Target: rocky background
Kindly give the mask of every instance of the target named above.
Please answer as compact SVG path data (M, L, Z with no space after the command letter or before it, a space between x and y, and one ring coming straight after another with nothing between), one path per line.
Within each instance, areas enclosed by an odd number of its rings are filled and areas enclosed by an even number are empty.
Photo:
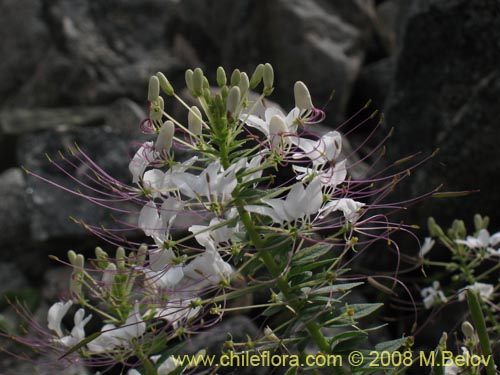
M140 136L138 125L145 115L148 76L160 70L178 87L182 86L184 69L200 66L207 72L214 72L218 65L250 71L260 62L271 62L275 68L277 88L272 99L288 109L292 104L291 87L297 79L303 80L309 87L315 103L321 108L335 89L334 99L326 108L328 115L325 125L334 128L370 100L385 113L384 131L396 128L388 144L387 162L417 152L429 156L437 147L441 151L425 165L412 171L412 177L394 193L397 198L415 197L443 183L443 190L476 190L480 192L464 198L426 201L405 214L405 222L424 224L430 214L446 225L455 217L470 220L475 212L490 215L494 232L500 228L500 195L496 186L500 178L500 67L500 0L337 0L105 0L1 0L0 5L0 290L0 295L28 295L41 310L54 301L63 288L59 283L67 277L65 270L47 258L49 254L63 256L70 247L83 252L101 243L69 219L69 215L94 223L110 221L109 215L95 206L24 174L21 165L58 183L68 183L67 179L50 166L44 154L57 155L57 151L77 143L109 173L125 182L131 180L127 169L128 161ZM0 361L0 374L31 375L32 371L10 359ZM10 316L5 312L3 324L9 324ZM84 374L85 370L76 368L74 373Z

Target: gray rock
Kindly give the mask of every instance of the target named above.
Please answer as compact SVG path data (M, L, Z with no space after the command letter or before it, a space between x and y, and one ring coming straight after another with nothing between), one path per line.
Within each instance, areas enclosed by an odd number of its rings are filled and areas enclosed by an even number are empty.
M18 168L11 168L0 174L0 195L2 198L0 201L0 226L2 230L0 233L0 245L4 250L12 246L20 246L26 242L30 237L29 223L30 213L25 195L26 183L24 173ZM12 258L13 254L7 250L0 253L0 258L5 259Z
M296 80L303 80L309 87L318 107L322 107L334 88L337 94L330 108L333 115L329 121L341 119L354 82L361 66L368 43L371 38L373 30L374 7L371 1L341 1L333 2L317 0L295 0L291 1L277 0L262 2L242 1L210 1L188 0L180 2L176 10L179 21L174 33L183 35L204 60L210 70L221 64L227 68L237 67L251 72L254 67L255 61L272 63L277 73L276 81L278 100L288 108L293 105L293 85ZM228 22L219 22L222 13Z
M427 216L432 215L444 220L444 225L453 218L471 219L474 213L479 212L491 216L493 225L500 225L500 215L497 208L500 204L500 198L495 182L500 179L499 131L500 109L498 98L500 94L500 77L498 66L500 55L500 2L493 0L483 0L472 2L465 0L428 0L415 2L408 18L401 51L398 58L393 89L388 101L386 112L388 125L396 127L396 131L390 144L394 155L398 157L420 150L428 154L438 147L442 150L434 161L414 171L411 184L401 185L401 197L415 196L444 183L444 190L457 190L480 189L480 193L466 198L429 201L418 210L412 210L419 223L424 224Z
M32 237L40 242L52 239L67 239L89 233L86 229L70 220L70 216L87 224L116 228L128 225L116 221L125 222L132 226L137 224L137 214L141 207L129 204L102 202L107 205L126 211L130 209L130 213L111 210L88 200L84 196L96 196L102 198L110 198L109 196L96 194L91 189L96 189L117 198L111 191L109 187L100 185L100 181L95 180L94 169L89 161L78 161L66 151L69 147L74 150L76 144L93 160L100 169L98 173L102 175L106 173L126 185L130 185L131 179L128 164L137 147L131 138L123 135L107 127L86 128L67 131L48 131L20 136L18 147L18 159L29 171L49 181L49 183L30 175L27 180L30 204L32 208L32 215L29 217ZM81 181L91 188L80 185L75 181ZM72 194L63 189L69 189L76 193ZM48 154L51 162L43 155ZM60 156L59 151L64 155L64 159ZM57 169L56 165L60 166L62 170Z

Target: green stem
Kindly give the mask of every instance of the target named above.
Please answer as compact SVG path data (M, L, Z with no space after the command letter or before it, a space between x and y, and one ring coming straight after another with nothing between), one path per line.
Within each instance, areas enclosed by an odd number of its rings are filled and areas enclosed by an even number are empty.
M264 244L256 229L249 213L243 209L242 204L237 204L239 214L252 243L254 245L267 269L276 280L277 285L281 292L287 300L292 309L296 310L296 306L291 300L291 289L287 281L285 276L281 275L281 269L274 259L270 251L262 250L264 248ZM312 339L324 353L331 354L331 348L327 340L322 333L319 326L313 321L309 321L305 325ZM341 366L336 366L331 368L333 374L340 375L348 375Z
M486 371L487 375L496 375L495 365L494 367L492 352L488 334L484 318L480 304L479 299L476 293L469 289L467 289L467 301L473 322L477 332L479 340L482 353L484 357L487 362Z

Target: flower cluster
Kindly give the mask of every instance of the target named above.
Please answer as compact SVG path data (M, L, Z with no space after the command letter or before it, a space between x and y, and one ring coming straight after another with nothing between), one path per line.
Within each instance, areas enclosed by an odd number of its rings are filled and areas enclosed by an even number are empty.
M260 288L272 291L266 317L282 310L293 313L288 326L267 327L262 337L240 344L241 349L278 347L280 339L270 340L269 331L293 337L300 352L311 339L323 353L334 353L344 340L325 337L321 329L330 327L357 326L357 320L377 309L380 304L350 304L342 300L363 278L346 276L350 253L357 257L376 240L387 240L395 230L409 230L405 225L391 223L387 215L403 207L403 203L386 203L385 199L399 181L407 175L407 168L385 176L372 169L361 179L354 179L348 170L364 160L350 161L350 154L343 151L344 135L334 129L321 136L314 133L314 124L325 120L324 112L314 107L306 84L298 81L294 87L295 107L286 114L276 107L265 108L262 118L255 111L273 91L274 73L271 64L260 64L251 77L236 69L228 80L222 67L217 70L218 89L212 89L202 69L187 70L185 78L188 91L198 104L188 106L161 72L149 78L149 117L141 123L141 130L152 138L140 145L129 163L132 185L116 181L98 166L79 148L71 151L71 158L63 158L64 166L50 159L51 163L70 176L67 168L84 164L89 170L86 181L76 180L81 188L72 192L95 203L122 213L136 214L137 226L146 237L146 245L121 238L120 231L82 223L90 231L118 247L113 257L98 247L93 260L71 251L67 254L73 271L70 287L71 299L57 302L50 308L48 318L49 342L69 355L82 357L91 366L120 362L130 368L128 374L167 374L176 369L168 355L185 336L208 327L222 319L228 301L243 294L235 285L236 278L247 283L249 293ZM175 119L165 110L169 100L177 100L187 111L186 121ZM60 323L76 303L81 307L73 315L74 325L69 332ZM446 298L441 292L430 289L424 293L429 305ZM85 331L90 320L99 318L101 325L91 333ZM256 100L250 100L250 90L256 90L262 83L262 92ZM279 181L275 171L285 171L289 176ZM332 371L343 375L344 369L335 367ZM378 152L378 146L367 158Z

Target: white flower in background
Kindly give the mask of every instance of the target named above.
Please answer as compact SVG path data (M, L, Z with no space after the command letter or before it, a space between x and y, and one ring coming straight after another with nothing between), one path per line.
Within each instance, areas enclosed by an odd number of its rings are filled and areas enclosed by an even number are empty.
M295 165L292 166L293 170L297 173L296 179L301 181L307 178L318 176L320 181L323 186L334 187L344 182L347 175L346 160L343 160L335 164L335 166L325 169L308 168Z
M323 206L320 211L321 213L320 218L324 218L329 214L336 211L342 211L346 220L352 223L359 219L360 213L360 209L365 206L365 204L354 200L349 198L342 198L340 199L332 200Z
M200 225L192 225L188 230L195 235L195 238L200 245L205 246L210 242L213 242L217 244L224 242L228 242L231 238L238 230L238 226L231 227L231 228L226 225L215 228L214 227L220 225L226 221L220 218L212 218L208 226Z
M123 325L117 328L114 324L105 324L101 330L102 334L94 340L88 343L87 346L90 351L94 353L105 353L114 350L115 347L120 346L128 346L131 339L140 337L146 332L146 324L143 320L139 312L139 305L136 303L133 310L129 315Z
M500 250L493 248L500 243L500 232L495 233L494 235L490 236L489 232L485 229L481 229L478 234L477 237L469 236L464 240L455 240L456 243L463 244L472 249L486 248L491 254L496 255L500 255Z
M297 147L303 151L302 153L296 153L291 156L295 159L300 159L304 157L310 158L314 166L321 166L332 162L336 162L341 153L342 142L342 138L340 133L336 131L330 131L317 140L313 140L296 137L291 137L292 141Z
M321 184L319 178L315 178L305 189L301 182L294 184L285 199L262 199L261 201L269 206L257 205L248 205L244 207L248 212L252 212L268 216L276 223L282 224L284 222L289 222L312 215L318 212L321 207L323 200L321 188Z
M134 183L138 183L140 179L143 175L145 170L149 165L152 162L156 159L156 155L152 141L144 143L138 150L132 159L129 165L129 169L132 174Z
M157 288L173 289L184 277L183 264L174 264L173 260L175 256L171 249L158 248L154 250L149 250L149 269L145 269L146 281L147 285Z
M155 202L151 201L147 202L140 211L138 223L139 228L141 228L147 236L156 236L160 238L166 237L176 217L184 208L184 202L171 197L169 197L164 201L159 210Z
M201 310L201 306L194 303L200 300L196 298L176 298L175 296L167 302L164 306L155 310L155 318L163 319L171 323L174 329L177 329L181 323L189 320L195 317L199 314Z
M178 366L176 360L171 356L169 356L157 369L157 374L160 375L167 375L174 371ZM129 371L128 369L127 375L141 375L141 374L138 370L134 369L130 369ZM156 365L158 360L161 358L161 355L157 355L155 356L151 356L150 358L152 362Z
M489 300L492 295L494 291L494 286L491 284L489 284L478 282L473 283L475 284L469 285L460 290L459 294L458 295L458 299L463 302L466 298L466 290L469 289L478 294L484 300Z
M426 309L429 309L436 305L438 305L442 303L446 303L448 301L446 297L441 289L439 281L434 281L432 285L421 290L421 295L423 298L423 302Z
M85 311L82 307L74 314L74 326L72 330L70 335L61 338L60 341L63 345L69 348L75 346L85 338L85 333L84 326L89 322L92 317L92 315L87 316L84 320Z
M432 249L435 244L435 240L429 237L424 238L424 242L421 247L419 251L419 257L422 258Z
M70 300L66 302L58 302L54 304L49 308L47 320L48 320L48 328L56 332L59 337L63 337L61 326L61 322L65 315L72 305L74 303Z

